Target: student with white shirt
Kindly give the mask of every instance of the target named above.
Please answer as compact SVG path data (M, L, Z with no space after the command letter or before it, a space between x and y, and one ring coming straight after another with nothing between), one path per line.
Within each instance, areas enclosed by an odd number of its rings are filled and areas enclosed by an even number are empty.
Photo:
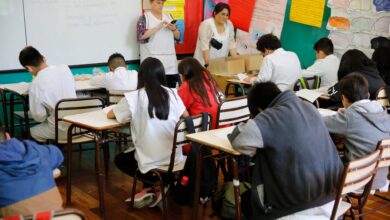
M137 71L133 70L128 70L123 55L119 53L114 53L109 57L108 62L108 67L110 71L102 76L96 76L92 77L90 81L91 85L104 88L109 91L114 90L129 91L136 90L137 86Z
M261 66L260 71L257 77L248 77L243 80L245 81L254 83L257 82L262 82L271 81L275 83L281 91L289 90L293 90L294 85L298 78L301 77L302 72L300 62L297 56L294 52L286 51L281 47L281 43L279 39L271 33L261 36L257 42L257 48L262 54L264 58Z
M64 65L52 66L47 65L45 59L38 50L31 46L27 46L19 53L19 60L22 66L35 77L30 86L29 91L29 105L30 111L34 120L42 123L36 126L35 126L30 129L31 136L38 141L43 142L55 138L55 123L54 112L57 102L63 99L76 98L75 83L74 78L68 66ZM59 139L66 140L67 132L67 126L59 124Z
M339 58L333 54L333 44L330 39L325 37L320 39L314 44L314 48L316 55L316 60L313 65L306 69L302 71L302 77L312 77L316 75L321 76L321 87L329 87L337 83L337 74L340 63Z
M163 65L158 59L149 57L144 60L141 64L138 75L138 87L136 91L125 93L125 97L108 113L107 118L115 118L120 122L131 120L131 133L135 148L135 150L128 150L116 156L115 161L116 166L122 171L133 177L137 169L142 173L146 173L152 169L156 168L163 165L169 165L174 133L176 124L182 116L188 116L185 106L175 90L166 87L165 77L165 73ZM139 196L136 195L135 206L139 208L146 205L155 206L161 199L160 192L148 188L148 193L141 192L143 198L138 201ZM175 161L180 162L183 158L181 148L177 148Z

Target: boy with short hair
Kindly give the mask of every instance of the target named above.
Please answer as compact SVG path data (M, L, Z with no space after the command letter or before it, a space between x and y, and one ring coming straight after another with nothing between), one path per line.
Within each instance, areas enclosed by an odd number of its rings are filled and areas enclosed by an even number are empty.
M364 76L360 73L354 72L344 77L340 82L340 89L341 97L344 109L340 110L336 115L325 117L324 120L329 132L344 135L345 137L345 156L347 161L354 160L365 156L376 150L377 144L381 139L390 138L390 116L377 101L369 101L368 83ZM377 171L372 187L373 189L377 189L381 188L387 184L387 178L388 168L382 168Z
M123 55L119 53L114 53L109 57L108 62L108 67L110 72L107 73L102 76L98 76L92 77L90 83L92 85L104 88L109 91L117 90L124 91L129 91L136 90L138 81L138 75L137 71L133 70L128 70Z
M55 138L55 123L54 112L56 104L63 99L76 98L75 85L74 78L68 66L64 65L52 66L47 65L45 59L38 50L31 46L27 46L19 53L19 60L22 66L35 77L35 78L30 85L29 90L29 105L30 111L34 120L42 123L29 129L32 136L36 140L40 142L46 142L47 140L51 140ZM68 126L60 124L59 127L59 139L66 140L67 130Z
M333 44L330 39L325 37L320 39L314 44L314 48L316 55L316 60L313 65L306 69L302 71L303 77L312 77L316 75L321 76L321 87L329 87L334 85L338 81L337 74L340 63L339 58L333 54Z

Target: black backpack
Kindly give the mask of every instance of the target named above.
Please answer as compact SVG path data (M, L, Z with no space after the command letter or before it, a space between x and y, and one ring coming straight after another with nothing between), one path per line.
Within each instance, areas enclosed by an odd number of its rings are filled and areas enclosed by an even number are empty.
M197 155L201 150L201 157L208 156L212 154L210 148L201 147L201 145L193 142L189 153L183 170L180 174L179 181L173 186L172 193L173 200L180 205L192 206L194 197L195 185ZM215 162L212 158L208 157L203 159L202 160L200 188L200 202L204 203L212 198L216 191L217 190L218 172ZM188 131L188 133L194 133L195 131L194 125L191 117L185 118ZM208 130L208 113L202 113L202 131ZM182 184L184 181L184 185Z

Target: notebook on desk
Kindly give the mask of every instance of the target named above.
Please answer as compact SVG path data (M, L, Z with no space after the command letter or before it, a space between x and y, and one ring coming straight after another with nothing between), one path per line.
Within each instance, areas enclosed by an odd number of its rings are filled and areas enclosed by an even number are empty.
M308 100L308 101L313 103L314 101L322 95L322 93L314 90L302 89L300 90L295 93L297 96L302 98Z
M29 89L30 83L24 82L19 82L21 83L7 84L4 88L8 90L16 93L20 95L27 94Z

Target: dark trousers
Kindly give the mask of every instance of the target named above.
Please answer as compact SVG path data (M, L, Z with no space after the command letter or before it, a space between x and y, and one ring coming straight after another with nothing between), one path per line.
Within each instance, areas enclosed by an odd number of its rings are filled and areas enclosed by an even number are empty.
M127 153L123 153L123 152L119 154L115 157L115 164L119 170L120 170L130 176L134 177L135 174L138 168L138 164L134 156L135 151L134 151ZM148 182L155 182L159 179L155 177L148 173L140 176L138 172L137 177ZM144 187L147 187L153 185L144 182Z
M173 75L166 75L167 85L170 88L176 88L177 83L179 86L181 83L180 77L179 74L175 74Z

